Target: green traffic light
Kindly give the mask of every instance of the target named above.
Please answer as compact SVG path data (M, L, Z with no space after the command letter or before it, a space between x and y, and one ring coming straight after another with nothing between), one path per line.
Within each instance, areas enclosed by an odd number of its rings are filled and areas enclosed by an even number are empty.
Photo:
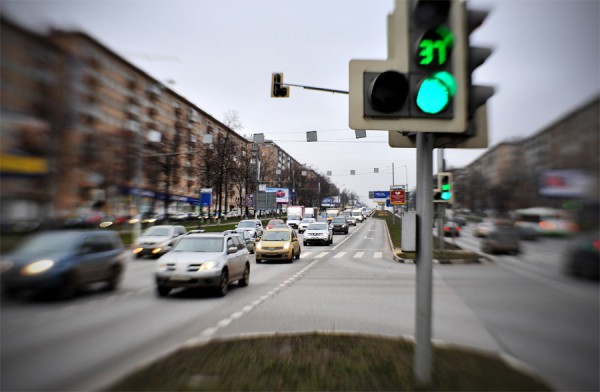
M437 114L444 110L449 104L456 91L456 82L452 74L443 71L434 73L423 80L419 88L416 99L416 103L419 109L428 114Z
M442 200L450 200L451 198L451 192L447 191L448 192L442 192L440 197L441 197Z

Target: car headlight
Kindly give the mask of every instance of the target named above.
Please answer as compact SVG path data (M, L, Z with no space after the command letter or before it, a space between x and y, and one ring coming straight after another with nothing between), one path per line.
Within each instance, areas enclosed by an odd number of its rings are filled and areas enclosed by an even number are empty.
M217 266L217 262L215 261L209 261L204 263L200 266L199 270L209 270L214 268Z
M283 248L285 249L283 250L289 250L291 245L290 243L285 243Z
M168 264L164 262L160 262L156 265L158 266L157 268L159 272L164 272L168 270Z
M262 245L261 242L257 242L255 245L257 249L262 249Z
M26 276L39 274L44 272L52 268L55 264L54 260L45 259L43 260L39 260L29 264L21 270L21 274Z

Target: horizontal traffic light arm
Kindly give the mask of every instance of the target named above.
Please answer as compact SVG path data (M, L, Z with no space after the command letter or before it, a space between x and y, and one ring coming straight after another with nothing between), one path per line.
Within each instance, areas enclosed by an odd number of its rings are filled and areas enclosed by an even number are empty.
M293 84L285 83L282 85L286 86L301 87L305 89L320 91L335 93L344 94L349 94L349 91L339 90L326 88L309 86Z

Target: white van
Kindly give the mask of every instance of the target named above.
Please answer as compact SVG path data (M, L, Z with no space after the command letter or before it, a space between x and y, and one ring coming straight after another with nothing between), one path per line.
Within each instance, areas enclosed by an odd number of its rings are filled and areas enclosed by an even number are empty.
M363 212L362 214L362 209L355 209L353 210L352 211L352 215L357 221L362 223L364 219Z

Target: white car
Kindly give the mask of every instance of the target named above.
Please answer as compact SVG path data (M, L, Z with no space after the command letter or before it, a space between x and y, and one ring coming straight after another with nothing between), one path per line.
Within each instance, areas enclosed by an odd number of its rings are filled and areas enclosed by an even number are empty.
M307 246L307 245L315 243L319 243L327 245L331 245L333 242L333 234L332 230L330 226L327 222L314 222L309 224L304 233L303 241L303 245Z
M262 222L257 219L249 219L240 221L236 227L236 231L240 231L243 230L248 231L252 238L254 238L262 236L263 230Z
M310 223L316 222L316 219L314 218L305 218L304 217L298 226L298 231L299 233L303 233L306 229Z
M184 226L164 225L159 225L148 228L135 242L133 248L133 253L137 259L147 255L158 257L170 251L187 232Z
M228 293L229 284L235 281L242 287L248 286L249 282L250 268L249 251L238 233L195 233L187 235L181 239L172 251L157 260L155 277L158 296L166 296L175 288L191 288L206 287L215 289L218 296L224 296Z

